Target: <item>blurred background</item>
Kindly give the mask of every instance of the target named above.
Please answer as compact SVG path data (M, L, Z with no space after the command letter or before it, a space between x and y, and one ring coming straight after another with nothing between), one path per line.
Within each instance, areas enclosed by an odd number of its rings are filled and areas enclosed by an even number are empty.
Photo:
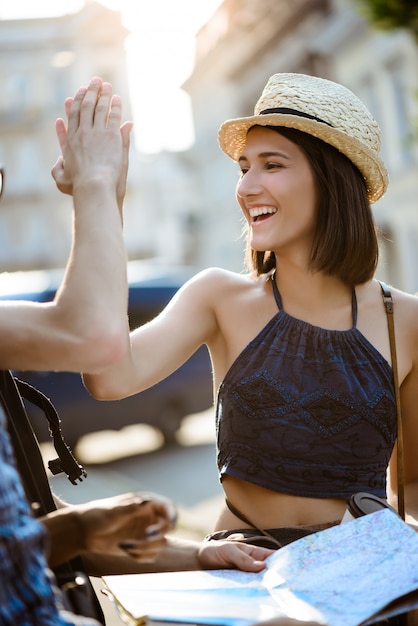
M179 264L200 268L217 265L240 271L244 260L240 213L233 198L237 167L217 148L217 128L227 118L249 114L269 76L276 72L304 72L335 80L352 89L367 105L383 130L383 155L392 180L387 194L373 207L381 234L382 258L378 276L407 291L418 291L418 174L418 10L416 1L352 0L184 0L90 1L0 0L0 159L7 167L6 189L0 213L0 267L4 271L62 267L68 254L71 213L69 199L56 192L49 171L58 154L53 121L63 114L63 100L96 74L113 83L115 90L123 96L125 119L134 118L135 128L125 212L125 235L130 259L142 259L171 266Z

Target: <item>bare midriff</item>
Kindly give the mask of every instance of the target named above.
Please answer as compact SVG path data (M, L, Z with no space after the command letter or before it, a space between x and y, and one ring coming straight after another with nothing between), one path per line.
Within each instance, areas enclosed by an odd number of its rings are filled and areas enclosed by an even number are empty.
M263 529L293 526L313 526L340 522L346 507L346 498L317 498L297 496L275 492L231 476L224 476L222 484L227 499L257 527ZM241 520L224 505L217 520L215 530L225 530L248 527L250 526Z

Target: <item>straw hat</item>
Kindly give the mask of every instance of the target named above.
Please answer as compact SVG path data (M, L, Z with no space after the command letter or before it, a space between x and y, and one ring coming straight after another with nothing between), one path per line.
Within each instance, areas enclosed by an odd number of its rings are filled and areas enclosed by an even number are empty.
M269 126L281 126L297 129L314 136L333 146L348 157L357 167L363 175L367 184L369 202L376 202L384 193L388 184L388 176L386 168L380 156L380 130L376 122L362 102L349 90L343 86L328 80L308 75L293 73L282 73L271 76L255 107L254 116L228 120L220 126L218 137L221 149L234 160L238 160L244 149L248 129L255 125Z

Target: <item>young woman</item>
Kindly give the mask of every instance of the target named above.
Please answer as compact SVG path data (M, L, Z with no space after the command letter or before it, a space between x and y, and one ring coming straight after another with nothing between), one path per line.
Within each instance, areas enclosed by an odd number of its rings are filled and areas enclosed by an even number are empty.
M297 74L276 74L269 79L252 117L229 120L219 128L220 147L241 166L236 196L246 222L248 245L248 274L215 269L204 271L188 282L155 320L126 336L126 355L117 365L83 377L88 388L98 399L116 399L140 392L170 374L204 343L208 346L213 364L216 407L219 476L227 498L214 530L233 531L240 528L279 529L279 541L288 541L287 528L292 537L340 522L349 496L363 490L386 499L397 486L393 471L387 487L386 476L396 441L396 409L386 314L379 283L374 278L378 255L378 242L370 205L384 194L389 179L380 155L380 130L364 104L349 90L328 80ZM418 447L418 421L414 417L418 400L418 299L393 288L397 351L403 415L407 520L413 524L418 514L418 467L414 460Z

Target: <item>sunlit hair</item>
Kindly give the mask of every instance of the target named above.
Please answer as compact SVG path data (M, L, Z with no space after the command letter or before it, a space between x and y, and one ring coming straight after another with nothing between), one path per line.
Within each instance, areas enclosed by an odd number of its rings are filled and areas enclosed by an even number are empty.
M267 126L298 145L308 159L314 179L317 192L316 220L309 267L311 271L321 271L329 275L336 276L350 286L361 284L371 279L375 272L378 260L378 238L371 208L367 196L367 191L364 179L360 172L348 158L333 147L310 135L295 129ZM268 273L276 267L276 258L272 251L256 251L251 248L247 226L246 263L249 270L256 275Z

